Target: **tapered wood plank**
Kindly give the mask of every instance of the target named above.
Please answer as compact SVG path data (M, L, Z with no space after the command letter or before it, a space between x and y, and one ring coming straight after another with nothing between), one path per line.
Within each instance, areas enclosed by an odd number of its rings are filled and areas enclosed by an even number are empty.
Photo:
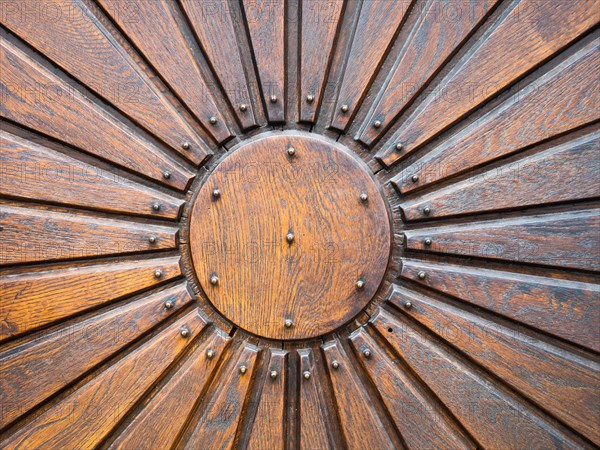
M560 0L552 8L542 7L536 0L521 0L514 3L497 21L489 32L485 33L449 74L445 76L438 86L406 121L385 147L390 148L397 143L402 143L407 154L424 144L437 134L532 70L597 24L600 20L593 0L574 1Z
M2 295L2 301L0 305L0 342L100 305L110 302L116 299L142 291L160 283L180 276L179 256L141 261L113 263L10 275L6 275L0 278L0 291ZM163 276L156 278L155 273L159 269Z
M183 284L150 296L59 330L38 340L32 345L28 344L12 349L8 355L0 356L0 381L4 393L10 393L10 397L3 402L3 412L0 423L3 427L61 389L146 332L186 304L193 301ZM173 302L173 307L169 309L164 306L167 301Z
M321 104L323 92L325 88L325 78L328 67L331 61L334 42L344 4L342 0L328 1L312 1L300 3L301 13L300 60L300 121L315 122L317 108Z
M202 2L194 0L181 0L182 5L188 17L201 46L228 98L243 129L251 128L257 124L254 115L253 103L249 93L245 70L239 51L236 35L244 33L244 26L241 18L233 12L228 2Z
M385 336L391 345L446 406L483 448L500 449L545 448L581 448L578 442L572 440L570 436L554 427L529 406L485 378L473 367L460 360L430 339L419 332L406 321L399 321L383 310L374 320L375 327ZM387 333L388 327L398 331L393 333Z
M4 25L81 82L170 146L183 156L196 163L201 163L210 153L208 147L168 102L156 87L110 33L80 0L65 2L61 0L40 0L38 7L41 12L39 16L48 19L43 21L43 26L24 9L19 8L12 14L11 0L1 0L1 4L9 11L2 17ZM130 22L138 22L141 18L137 7L129 8L127 17ZM187 150L182 148L182 142L189 142L192 146Z
M142 52L208 131L219 142L223 142L232 136L223 116L218 109L212 94L198 67L181 30L172 14L168 0L151 1L138 1L132 4L116 0L99 0L101 5L131 40ZM214 125L210 121L211 116L218 120Z
M0 205L0 219L2 238L0 244L0 265L42 261L60 260L148 251L175 247L178 230L174 228L69 214ZM157 242L150 242L150 237L155 237Z
M191 436L185 445L186 449L233 449L235 435L255 367L259 348L247 343L245 346L237 348L231 355L226 365L222 366L213 385L210 389L210 397L204 398L204 410ZM246 368L243 374L241 368Z
M205 326L206 322L195 312L191 312L160 333L151 340L120 360L52 407L2 443L3 449L32 448L93 448L106 437L130 409L152 386ZM189 330L188 336L184 337L180 335L182 328Z
M408 220L418 219L423 216L421 212L425 205L432 207L430 217L438 217L487 211L573 201L600 197L600 160L598 156L600 149L600 133L597 132L512 163L488 171L469 179L402 205L402 211Z
M287 355L287 351L283 350L271 349L268 362L261 377L257 382L262 384L258 408L252 422L248 444L248 448L257 450L270 449L284 449L286 441L285 432L285 395ZM258 389L257 385L254 389Z
M194 351L185 362L169 380L167 384L157 393L120 435L110 446L111 449L148 449L155 448L158 444L163 448L172 448L192 411L195 403L202 394L213 373L224 350L231 340L222 330L213 330ZM214 356L208 357L208 351L212 351Z
M360 358L363 367L374 385L380 394L383 401L408 447L429 449L438 448L451 449L476 448L476 444L472 442L457 423L452 421L448 414L441 410L416 382L405 371L398 363L392 360L372 337L363 328L359 328L349 337L354 349L358 352L367 347L371 353L370 358ZM393 333L394 329L388 328L387 333Z
M285 122L285 96L286 92L285 85L285 35L284 31L285 11L284 0L243 0L243 4L253 52L259 76L261 88L269 122Z
M398 447L388 432L373 405L373 401L369 396L364 385L356 371L357 369L348 357L340 344L336 341L330 341L322 345L328 367L336 360L339 365L338 369L330 371L330 375L336 402L342 430L349 448L394 449ZM302 383L315 383L312 379L302 379Z
M318 372L314 355L312 349L300 349L298 353L300 361L298 378L301 382L299 398L299 405L300 437L299 448L304 450L319 449L335 449L335 444L330 434L339 427L336 417L328 415L326 404L326 398L324 390L325 382L316 376ZM313 377L310 383L302 382L302 376L306 371L310 372Z
M1 116L79 148L91 154L179 189L186 189L194 174L170 159L156 147L141 138L98 106L91 102L52 73L35 62L3 38L0 42L0 66L2 70L2 101L0 107ZM164 178L164 171L171 173L169 179Z
M463 0L455 0L444 2L430 0L424 7L409 36L388 79L379 93L375 102L358 135L359 140L367 145L372 145L383 133L393 121L413 100L418 93L424 88L450 57L463 43L497 4L498 0L477 1ZM371 125L377 120L383 124L379 129ZM394 145L389 154L394 155L397 151Z
M600 270L600 241L597 239L600 223L598 210L584 210L567 213L542 215L511 219L476 222L464 225L407 231L406 236L407 249L485 258L506 260L524 263L540 264L588 270ZM426 239L432 239L431 245L426 244Z
M360 104L386 53L393 42L393 39L411 6L412 1L364 0L362 3L352 42L339 92L333 117L331 123L331 127L341 130L345 129ZM342 110L343 105L348 107L347 111Z
M2 168L2 182L0 186L0 195L106 210L141 215L149 215L173 219L177 219L184 201L129 181L118 173L99 168L0 130L0 145L2 149L0 156L0 164ZM161 203L160 211L153 211L154 203Z
M597 387L600 382L600 364L566 352L513 329L509 329L486 319L405 289L398 289L394 293L390 301L400 306L407 300L412 303L412 308L405 309L406 313L459 349L474 360L517 389L524 395L597 444L600 442L600 430L594 424L600 422L600 412L597 407L600 401L600 392Z
M404 258L400 276L420 283L438 291L492 311L596 351L600 351L600 334L597 329L600 322L600 305L598 301L600 294L600 286L595 284L477 268L447 264L429 263ZM427 275L424 279L418 278L421 271Z
M600 101L600 89L591 74L600 75L600 40L596 40L547 74L481 118L472 125L435 149L394 178L393 183L403 193L465 171L552 137L569 131L600 119L600 112L597 105ZM420 178L415 182L412 178L415 174Z

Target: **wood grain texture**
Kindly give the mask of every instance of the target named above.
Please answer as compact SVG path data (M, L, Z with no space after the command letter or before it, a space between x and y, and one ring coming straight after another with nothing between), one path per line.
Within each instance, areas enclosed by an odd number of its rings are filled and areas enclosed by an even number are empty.
M499 0L473 1L467 0L453 0L444 2L429 0L423 9L399 55L398 59L389 74L358 134L358 139L363 143L370 146L379 138L392 122L413 100L429 82L445 63L456 49L461 47L466 39L499 2ZM371 126L376 119L382 122L381 129ZM397 155L395 145L390 155ZM383 162L389 165L389 159L382 158Z
M191 312L174 323L148 342L135 350L46 411L2 443L4 449L31 448L38 447L47 448L93 448L105 438L137 401L148 391L161 375L178 357L200 331L205 327L206 323L196 312ZM180 335L183 326L190 330L187 339Z
M600 293L600 287L596 284L553 278L447 264L438 264L404 258L400 276L420 283L438 291L492 311L543 331L570 341L596 351L600 351L600 334L597 327L600 322L600 304L598 300ZM418 275L421 271L426 274L426 279L420 279Z
M331 123L331 127L340 130L344 130L362 101L365 92L374 77L383 57L391 45L400 25L404 21L405 15L411 6L412 1L364 0L361 5L358 21L353 32L352 44L339 90L335 109ZM343 105L348 105L348 111L344 113L341 109Z
M600 53L598 49L600 39L597 39L542 77L491 111L416 162L396 177L393 182L403 193L476 167L552 137L599 120L600 112L596 105L600 102L600 88L591 74L600 74ZM415 183L411 178L416 173L420 179Z
M0 278L0 292L2 296L0 307L0 342L68 317L78 313L135 293L180 276L179 257L153 259L145 261L121 262L26 273L7 275ZM159 269L163 274L158 280L153 273Z
M0 102L0 115L4 118L11 120L99 157L148 177L179 189L186 189L194 174L169 158L156 147L145 140L68 85L61 79L31 59L3 38L0 42L0 67L2 67L2 102ZM164 179L164 170L172 174L168 180Z
M600 223L598 210L583 210L566 213L527 216L522 218L476 222L462 225L418 230L405 232L407 249L459 255L473 257L495 259L597 271L600 267L600 243L597 238ZM424 243L427 238L432 240L431 246Z
M2 149L0 156L0 164L2 168L2 183L0 187L0 195L83 207L139 215L162 217L172 219L178 219L184 201L132 182L115 172L104 170L0 130L0 145ZM160 211L153 211L154 203L161 203Z
M2 237L0 244L0 265L13 264L41 261L64 260L105 255L124 254L134 252L145 252L176 247L177 228L135 223L119 220L101 219L93 217L0 205L0 218ZM156 237L156 243L148 242L151 236Z
M320 335L347 322L365 306L377 290L387 266L390 242L389 224L385 205L377 186L359 162L334 142L304 134L293 133L263 137L239 148L221 162L200 190L194 204L191 219L190 238L192 255L197 276L204 290L216 308L232 321L248 331L271 338L297 339ZM361 202L360 193L368 193L368 202ZM212 285L209 279L216 274L219 284ZM295 156L290 157L287 151L290 146L296 150ZM215 199L211 192L217 187L221 196ZM288 242L286 236L291 231L294 235L293 243ZM360 278L365 284L361 290L355 286ZM292 320L293 327L283 327L286 319ZM232 264L239 268L232 272Z
M600 365L596 362L569 354L517 330L506 328L499 324L427 297L403 289L394 291L390 301L401 306L407 299L413 306L409 309L405 309L406 313L470 357L475 361L517 389L530 399L598 445L600 438L600 430L591 424L600 422L600 412L597 407L600 400L600 391L598 387L600 380Z
M392 417L408 448L473 449L477 446L452 419L448 414L432 401L424 391L405 371L397 362L391 359L374 339L363 328L359 328L349 337L356 352L366 348L370 349L371 355L369 359L360 358L361 363L369 378L380 394L387 409ZM393 328L388 328L387 333L394 333Z
M235 112L237 118L243 129L251 128L257 124L252 100L249 92L245 69L240 55L236 35L243 33L243 24L239 16L234 14L229 3L225 1L213 2L205 2L194 0L181 0L182 5L188 17L201 46L212 66ZM246 105L245 112L240 109L240 105Z
M220 330L211 330L209 335L202 338L202 342L193 352L162 389L156 393L144 408L110 446L109 449L148 449L153 448L159 443L164 448L172 448L175 444L191 413L195 404L204 392L209 381L217 366L219 359L230 341L229 337ZM211 349L216 355L209 359L206 353Z
M426 98L393 136L386 148L390 148L398 142L402 143L407 154L424 144L437 134L484 102L488 100L559 51L598 23L600 19L595 12L595 0L586 0L575 2L559 1L554 8L542 7L535 0L521 0L516 2L496 21L491 30L484 34L468 53L459 61L454 69L440 81L439 86Z
M331 61L335 38L344 5L343 0L327 1L315 1L301 2L300 71L300 80L299 111L300 121L315 122L317 115L317 110L323 99L325 87L327 69ZM307 96L312 96L313 100L308 100Z
M99 0L100 5L106 10L127 36L142 52L166 81L192 111L196 117L219 143L229 139L232 135L198 67L181 30L171 12L168 0L151 1L138 1L126 4L119 0ZM211 116L218 120L214 125L210 123Z
M569 202L600 197L600 160L597 156L600 149L600 133L596 132L506 165L488 171L435 192L404 203L401 208L407 220L420 219L425 203L433 210L429 217L438 217L531 206L537 206L560 202Z
M37 12L35 6L27 10L27 3L16 13L5 13L1 19L4 25L86 86L111 103L118 109L169 145L183 156L198 164L210 155L209 148L168 102L158 89L94 15L80 0L67 1L59 0L41 0ZM11 11L11 0L0 0L6 11ZM188 151L181 148L183 141L193 144ZM129 19L133 23L140 20L137 9L135 16ZM40 27L40 18L47 18Z
M48 335L32 344L25 344L11 350L9 354L0 356L0 376L1 392L5 393L2 398L3 412L0 422L0 427L3 427L61 389L146 332L192 300L183 284L162 292L146 297L116 309L90 318ZM170 310L165 307L165 301L172 301L174 305ZM9 392L14 394L9 398L3 397Z
M253 53L256 63L256 67L259 75L260 85L269 122L284 122L286 105L285 62L285 0L242 0Z
M580 443L553 426L527 405L479 374L474 368L460 360L415 329L414 326L405 321L399 321L383 310L374 320L374 325L381 333L386 335L389 343L415 372L431 389L483 448L500 449L545 448L581 448ZM386 332L387 328L399 330L392 334Z

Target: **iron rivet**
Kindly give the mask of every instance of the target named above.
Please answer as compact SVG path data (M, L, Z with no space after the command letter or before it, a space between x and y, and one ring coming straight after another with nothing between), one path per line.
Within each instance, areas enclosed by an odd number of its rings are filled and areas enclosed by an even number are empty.
M240 106L240 110L243 112L247 111L248 108L246 104L241 104Z
M216 286L218 284L219 280L217 275L216 274L212 274L210 278L210 283L214 286Z
M189 335L189 329L186 327L185 327L180 330L180 335L185 338L187 338Z
M166 179L170 179L171 177L171 173L167 171L163 172L163 177Z
M213 198L218 199L221 195L221 193L219 189L215 188L212 192L212 194Z
M333 369L337 370L339 367L339 362L336 360L335 359L332 363L332 365Z
M360 279L356 281L356 285L357 289L363 289L365 285L365 281L361 279Z
M371 351L369 349L365 349L363 352L363 354L365 357L366 358L370 358L371 356Z
M277 371L273 370L270 372L270 376L272 379L276 379L278 375Z
M208 359L212 359L215 355L215 353L213 349L208 349L206 353L206 355Z
M423 209L423 213L426 215L429 215L431 213L431 209L430 207L426 207Z
M153 244L157 242L157 237L155 236L149 236L148 238L148 242L151 244Z
M418 183L419 177L417 174L413 175L411 178L412 182L416 183L417 181Z
M373 123L373 127L376 128L376 129L381 127L382 123L381 121L377 120Z
M182 144L182 148L186 150L190 149L190 143L188 142L183 142Z
M412 308L412 303L409 301L407 301L404 305L406 309L408 309Z
M303 374L303 378L307 380L310 379L311 375L311 372L309 371L304 371Z
M239 367L239 371L242 375L246 373L247 371L247 367L243 365Z
M276 103L278 99L276 95L271 95L270 98L270 102L272 103Z
M162 270L156 270L154 273L154 277L158 279L160 279L163 275L163 274Z
M217 122L217 118L215 116L211 116L209 120L210 124L215 125Z
M418 278L421 279L425 279L426 277L426 273L422 271L418 273Z
M293 232L289 232L286 236L286 238L287 242L291 244L294 240L295 236L294 236Z
M152 206L152 209L155 211L160 211L161 207L162 206L158 203L154 203Z
M295 148L290 146L287 150L288 155L292 157L295 156L296 150Z
M360 200L363 202L367 202L368 200L368 194L363 192L363 193L360 194Z
M424 244L427 246L431 246L432 244L432 240L431 238L427 238L424 240Z
M396 151L400 151L399 152L403 150L403 144L399 143L395 146Z
M292 320L290 319L286 319L284 322L284 326L287 328L291 328L293 324Z
M307 95L306 99L308 103L312 103L314 100L314 96L312 95Z
M166 309L171 309L175 306L174 305L173 301L169 300L170 301L166 301L165 304Z
M341 106L341 110L343 113L347 113L349 110L349 106L346 104L345 104Z

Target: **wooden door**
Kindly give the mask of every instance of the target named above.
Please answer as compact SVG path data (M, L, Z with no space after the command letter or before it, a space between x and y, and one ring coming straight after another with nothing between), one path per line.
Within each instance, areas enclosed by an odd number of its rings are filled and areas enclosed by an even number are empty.
M593 448L600 445L599 174L600 61L598 0L0 0L1 172L0 195L0 447L4 449L117 448L127 449L208 448L300 449Z

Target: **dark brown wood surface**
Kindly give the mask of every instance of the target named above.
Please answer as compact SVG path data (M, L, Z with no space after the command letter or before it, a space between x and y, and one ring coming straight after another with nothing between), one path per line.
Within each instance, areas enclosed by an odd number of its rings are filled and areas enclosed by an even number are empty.
M0 448L5 449L347 449L594 449L600 447L600 108L600 0L25 0L0 0Z

